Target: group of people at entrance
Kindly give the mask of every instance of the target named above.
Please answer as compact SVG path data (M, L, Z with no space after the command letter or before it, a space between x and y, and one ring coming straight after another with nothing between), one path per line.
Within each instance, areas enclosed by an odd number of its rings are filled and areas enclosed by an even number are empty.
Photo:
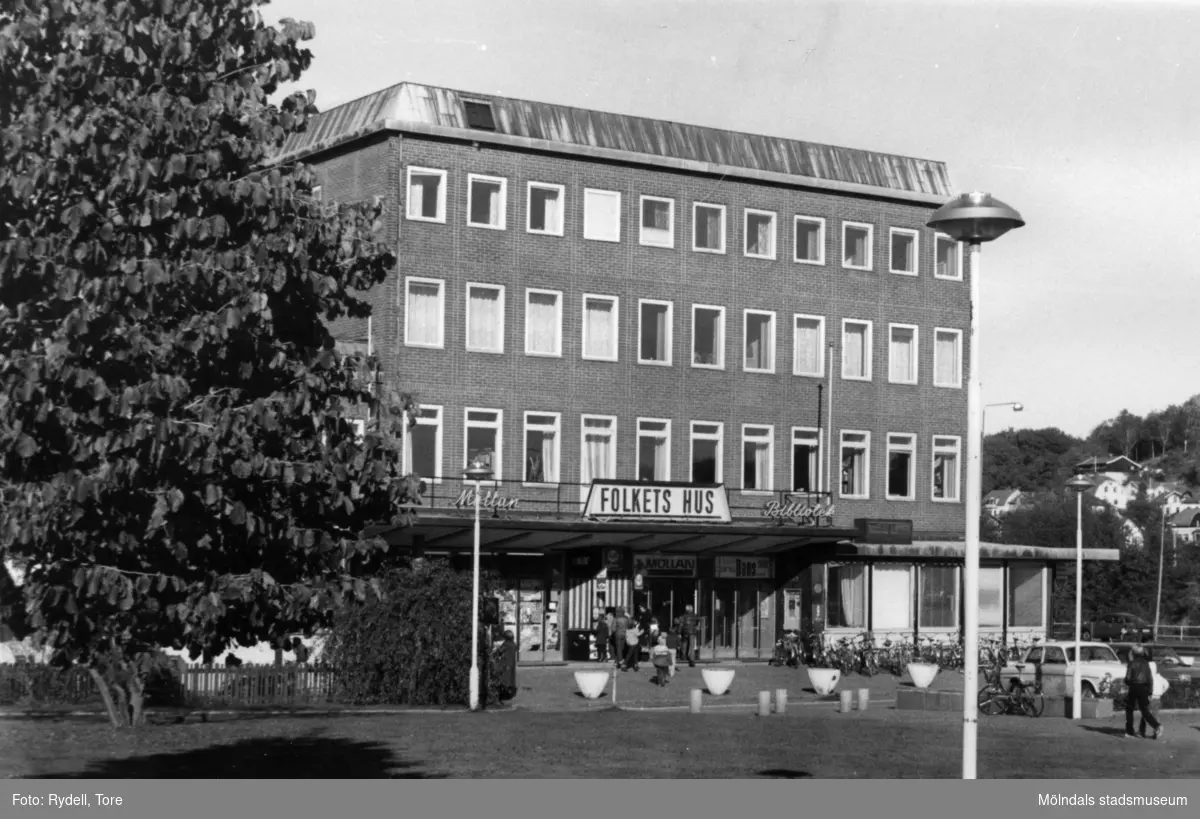
M686 660L689 666L694 666L698 651L696 646L697 624L692 605L688 605L684 614L675 619L672 632L663 631L659 622L645 607L640 607L634 616L627 615L623 607L607 607L602 615L597 616L594 626L594 635L598 661L607 663L611 658L622 671L637 671L644 651L656 671L656 683L666 685L675 673L676 661Z

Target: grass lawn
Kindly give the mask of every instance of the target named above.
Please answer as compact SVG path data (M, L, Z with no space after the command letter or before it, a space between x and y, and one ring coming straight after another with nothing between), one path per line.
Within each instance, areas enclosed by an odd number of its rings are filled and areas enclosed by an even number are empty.
M787 714L760 718L742 709L693 715L676 711L615 711L598 708L560 713L531 711L417 713L390 715L264 717L179 725L151 725L137 732L119 732L98 721L57 718L5 720L0 726L0 775L8 777L167 778L459 778L736 778L781 777L958 778L961 760L961 716L953 713L898 711L885 707L842 715L824 704L792 709ZM1013 717L981 718L979 732L979 778L1200 778L1200 714L1180 714L1166 720L1168 734L1161 742L1123 739L1119 720L1073 724L1068 720Z

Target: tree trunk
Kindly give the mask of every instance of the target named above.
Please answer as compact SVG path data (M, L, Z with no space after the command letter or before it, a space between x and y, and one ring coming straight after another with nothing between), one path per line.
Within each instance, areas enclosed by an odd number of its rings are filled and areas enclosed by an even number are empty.
M95 668L89 667L89 673L96 684L106 709L108 715L113 726L118 728L122 726L122 722L117 710L110 690L106 681Z

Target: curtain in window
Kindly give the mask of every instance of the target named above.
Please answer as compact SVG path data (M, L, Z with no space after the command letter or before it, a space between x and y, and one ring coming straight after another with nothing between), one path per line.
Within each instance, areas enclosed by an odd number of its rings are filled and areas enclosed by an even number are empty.
M697 216L698 229L697 246L708 249L721 249L721 212L715 209L699 209Z
M668 439L664 436L654 438L654 480L667 480L669 475L668 446Z
M820 341L819 324L814 321L801 319L797 321L795 338L796 350L796 366L798 371L804 373L814 373L819 372L820 364Z
M669 207L666 203L652 202L647 202L645 205L647 218L644 218L643 225L648 228L661 231L670 231Z
M588 485L592 480L609 478L608 469L611 446L611 435L606 432L587 432L584 437L584 444L581 465L581 482Z
M498 225L500 222L501 205L500 194L500 186L496 185L487 185L487 191L488 213L486 217L487 223L493 225Z
M852 495L867 495L865 485L864 454L862 450L850 448L844 448L842 457L843 467L843 494Z
M643 360L666 361L668 353L667 348L667 312L666 308L653 305L643 305L642 324L641 356Z
M840 602L841 625L851 627L865 627L865 566L861 564L851 564L837 567L837 572L839 580L838 587Z
M1039 627L1043 625L1043 568L1039 566L1024 566L1012 565L1009 570L1009 613L1011 626L1034 626Z
M489 288L472 288L470 292L470 321L468 329L469 346L476 348L494 350L500 348L502 320L500 309L500 291Z
M912 567L907 564L899 565L877 564L872 567L872 628L877 629L903 629L910 630L912 626L912 591L910 583Z
M891 348L891 380L896 381L910 381L912 376L912 356L913 348L912 341L913 335L911 330L903 329L894 329L892 333Z
M865 335L864 331L858 328L848 328L844 335L844 357L843 362L844 374L850 377L865 377L864 359Z
M528 333L528 344L531 352L547 353L551 354L559 352L557 348L558 327L557 296L553 294L539 293L531 293L528 298L527 311Z
M1001 567L981 567L979 575L979 617L978 624L982 627L1000 627L1002 623L1003 608L1002 603L1002 577L1003 571Z
M590 238L616 239L618 232L618 198L611 194L590 193L586 195L585 212L586 230L585 235Z
M937 384L957 384L960 370L958 359L958 336L951 334L943 334L939 333L936 340Z
M771 220L763 218L751 221L750 242L749 253L757 255L771 255L773 249L772 247L773 233Z
M746 368L763 369L767 366L764 360L764 354L763 345L760 339L752 337L747 341L745 360Z
M768 442L746 441L745 445L744 489L768 490L771 485L770 477L769 446Z
M541 448L541 463L545 482L554 483L558 481L556 449L557 443L557 435L553 432L547 431L542 433Z
M426 212L425 199L426 186L422 177L418 175L413 175L409 191L409 214L416 216L429 216Z
M587 301L585 349L587 355L594 357L610 357L614 354L613 321L613 302L593 299Z
M920 570L920 602L919 625L922 629L951 628L956 627L958 607L956 570L952 566L922 566Z
M562 220L560 197L557 192L547 191L543 193L542 199L544 208L544 230L553 233L559 233L562 229L561 218Z
M426 283L413 282L409 284L408 297L408 338L412 343L435 344L439 343L441 314L440 305L441 285Z

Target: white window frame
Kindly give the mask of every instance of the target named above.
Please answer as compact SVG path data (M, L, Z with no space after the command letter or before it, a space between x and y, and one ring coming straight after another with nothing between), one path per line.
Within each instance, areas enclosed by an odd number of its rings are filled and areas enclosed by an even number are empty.
M727 209L724 205L702 202L693 202L692 221L692 248L693 252L709 253L721 255L726 254L727 216ZM698 247L696 242L697 238L697 224L696 215L697 209L702 207L720 210L720 245L718 249Z
M527 410L523 414L522 455L522 467L521 471L522 485L527 487L544 486L554 486L561 482L562 443L563 444L562 432L561 413L545 411ZM555 437L554 460L554 474L557 479L553 481L531 482L526 479L526 475L528 444L528 435L531 430L536 431L543 431L551 428ZM530 425L530 416L554 417L554 425L538 424Z
M838 493L840 498L851 500L865 500L870 498L871 474L871 434L869 430L844 429L840 430L837 463L838 473ZM846 439L846 435L860 435L865 436L862 442L864 450L863 464L864 470L863 486L867 492L861 495L843 493L843 483L841 477L841 472L843 460L843 455L848 443ZM855 445L859 442L849 442Z
M824 377L825 368L826 322L825 317L809 314L793 314L793 375L799 376ZM798 331L797 326L800 319L817 321L819 329L819 357L818 370L814 372L802 372L799 367L797 335Z
M843 221L841 266L846 269L865 271L873 271L874 248L873 244L874 232L874 225L870 223ZM847 264L847 231L851 228L858 228L865 229L867 233L866 262L864 266Z
M825 266L826 220L821 217L794 215L792 240L793 244L793 261L797 263ZM799 221L817 225L819 232L819 255L817 259L803 259L798 256L798 244L796 240L796 226Z
M563 305L564 295L562 291L538 288L526 288L525 309L525 355L536 357L546 357L561 358L563 346ZM531 349L531 325L529 319L529 309L530 299L533 294L552 295L556 296L555 352L549 352L535 351Z
M699 304L692 304L691 360L692 368L719 370L725 370L725 361L724 357L726 329L726 309L722 306ZM718 311L718 336L715 345L719 360L716 364L696 363L696 318L697 310Z
M931 439L930 464L930 499L936 503L961 503L962 491L963 465L962 440L960 436L946 435L933 435ZM936 463L937 455L951 452L955 454L955 496L939 498L935 496ZM954 447L945 444L939 445L939 441L954 441Z
M873 374L873 322L869 320L863 320L846 318L842 320L841 375L843 380L864 381L871 381ZM852 324L867 327L864 341L865 361L865 374L861 376L847 375L847 358L845 354L847 333L847 326Z
M935 632L939 631L952 632L957 630L961 625L960 606L962 594L962 573L959 567L938 563L929 565L921 564L917 565L916 582L917 586L915 597L917 601L916 613L917 627L920 631ZM954 579L953 581L955 592L954 604L952 608L954 620L953 625L934 625L923 622L921 615L923 597L921 591L921 584L923 580L923 572L928 569L935 569L948 568L952 570Z
M777 362L776 355L776 312L772 311L747 308L743 312L743 338L741 350L742 368L744 372L775 374ZM746 347L748 340L749 319L751 315L760 316L768 316L770 320L769 327L769 340L768 351L770 359L770 368L753 368L746 365Z
M446 223L447 180L447 170L427 168L415 166L408 166L406 170L406 192L405 211L407 220L440 223ZM440 183L438 187L437 214L434 218L412 214L412 189L414 173L418 175L440 177Z
M527 186L526 215L526 231L530 234L563 237L565 228L565 185L530 181ZM559 194L560 222L558 231L534 229L531 224L532 210L532 195L535 188L555 191Z
M671 367L673 364L673 302L653 299L639 299L637 315L638 326L637 343L637 363L642 365ZM643 312L642 307L647 304L667 306L667 336L665 345L667 356L665 361L648 360L641 357L642 322Z
M789 451L789 465L790 469L788 491L794 492L796 472L795 465L795 444L800 443L807 443L815 440L817 448L817 465L816 486L821 487L822 477L820 470L823 461L824 437L823 430L814 427L792 426L791 431L791 437ZM820 488L808 491L820 491Z
M919 276L920 244L920 232L916 230L893 227L889 227L888 263L889 272L893 274L910 276L915 277ZM912 270L903 270L892 267L893 257L893 240L897 235L906 236L912 239Z
M964 355L964 334L961 329L940 327L935 327L933 335L933 383L935 387L951 389L961 389L963 384ZM950 384L942 383L937 380L939 371L938 351L938 335L946 333L954 334L957 339L957 355L958 365L955 383Z
M665 478L655 478L655 480L670 481L672 472L671 452L672 436L672 422L668 418L636 417L636 423L634 477L638 478L640 474L641 460L641 440L643 436L642 424L645 422L665 424L665 429L667 460L667 473ZM657 431L651 430L646 433L646 437L662 437Z
M582 317L581 322L581 358L585 360L612 362L617 362L619 358L620 339L619 334L619 297L600 294L583 293L581 300ZM607 301L612 303L613 326L612 341L613 347L611 356L596 356L587 354L588 317L587 304L589 299Z
M947 234L936 232L934 240L933 267L934 277L938 279L950 281L962 281L964 273L964 260L963 243L955 240ZM942 275L938 273L938 249L939 243L943 240L947 241L955 245L956 251L956 265L957 275L952 276Z
M506 319L506 289L504 285L481 282L467 282L465 291L466 301L464 314L465 318L465 327L464 338L467 350L471 352L495 354L503 354L505 350ZM499 340L500 344L499 349L484 348L471 345L471 292L473 288L499 290L499 309L500 321Z
M778 216L777 212L747 208L745 207L743 221L743 256L750 258L774 260L778 257ZM753 254L748 251L749 237L749 224L751 216L769 216L771 229L771 254Z
M443 461L444 409L442 405L430 405L422 404L418 406L417 425L436 427L435 440L435 461L437 472L441 472ZM406 475L413 473L411 442L411 430L406 422L402 427L402 465ZM422 479L435 484L440 484L443 477L440 473L432 476L422 476ZM419 412L434 411L436 420L423 420Z
M433 349L443 349L445 342L445 301L446 285L444 280L431 278L405 276L405 346ZM432 285L436 284L439 288L439 304L440 310L438 339L436 343L429 343L412 341L409 334L410 324L409 303L410 285L412 283Z
M741 428L741 445L738 459L741 490L744 494L759 495L769 495L774 493L774 471L775 467L774 458L775 453L774 449L775 431L774 425L751 423L742 423ZM744 470L746 445L748 441L761 442L764 436L756 435L747 438L747 428L764 429L768 431L766 436L768 445L768 487L746 488Z
M888 335L888 379L889 383L916 385L919 381L919 351L920 347L919 340L920 333L917 325L894 323L890 323ZM893 378L893 333L895 329L912 330L911 353L911 369L912 375L911 379L898 380Z
M1036 631L1045 629L1047 625L1047 611L1049 607L1049 572L1045 565L1028 565L1023 561L1018 565L1037 570L1040 576L1041 584L1041 591L1040 622L1034 625L1017 625L1013 623L1014 617L1013 607L1015 602L1012 575L1013 569L1019 567L1010 562L1005 568L1004 590L1005 622L1010 630L1032 629Z
M507 229L507 178L476 174L468 174L466 220L468 227L503 231ZM475 181L499 183L500 187L500 201L498 219L496 224L471 222L471 218L473 199L473 185Z
M675 245L674 220L675 214L675 200L669 198L642 194L639 198L638 215L639 237L639 244L645 246L673 249ZM644 206L647 201L663 203L668 203L669 222L668 235L665 241L657 240L647 236L644 221Z
M886 443L885 454L885 480L884 489L885 499L893 501L916 501L916 483L917 437L914 433L894 432L888 432L885 439ZM893 452L909 454L908 478L907 482L909 491L908 495L894 495L890 493L890 457ZM898 439L907 437L907 442L893 441L894 437Z
M622 218L621 205L621 195L619 191L591 188L585 188L583 198L584 205L583 238L587 240L619 243L621 239L621 222ZM592 225L588 215L589 211L588 206L589 195L599 195L615 198L616 204L615 235L611 237L592 235Z
M695 441L700 440L716 441L716 463L715 473L716 483L723 484L723 439L724 423L709 421L691 421L689 431L689 447L688 480L694 482L695 478L694 472L695 462ZM716 426L716 432L697 432L696 425Z
M615 478L617 460L616 455L618 443L618 420L616 416L611 416L585 413L580 416L580 441L579 477L581 488L581 499L586 501L590 488L590 483L583 483L583 474L584 454L586 450L587 420L594 420L607 422L611 437L611 445L609 449L609 461L606 471Z
M492 482L499 483L503 477L503 409L478 407L464 407L463 414L463 460L464 468L470 465L469 454L469 432L471 428L495 429L495 452L493 456L493 475L486 483ZM494 421L490 422L470 421L469 416L471 412L482 412L495 413L496 417Z

